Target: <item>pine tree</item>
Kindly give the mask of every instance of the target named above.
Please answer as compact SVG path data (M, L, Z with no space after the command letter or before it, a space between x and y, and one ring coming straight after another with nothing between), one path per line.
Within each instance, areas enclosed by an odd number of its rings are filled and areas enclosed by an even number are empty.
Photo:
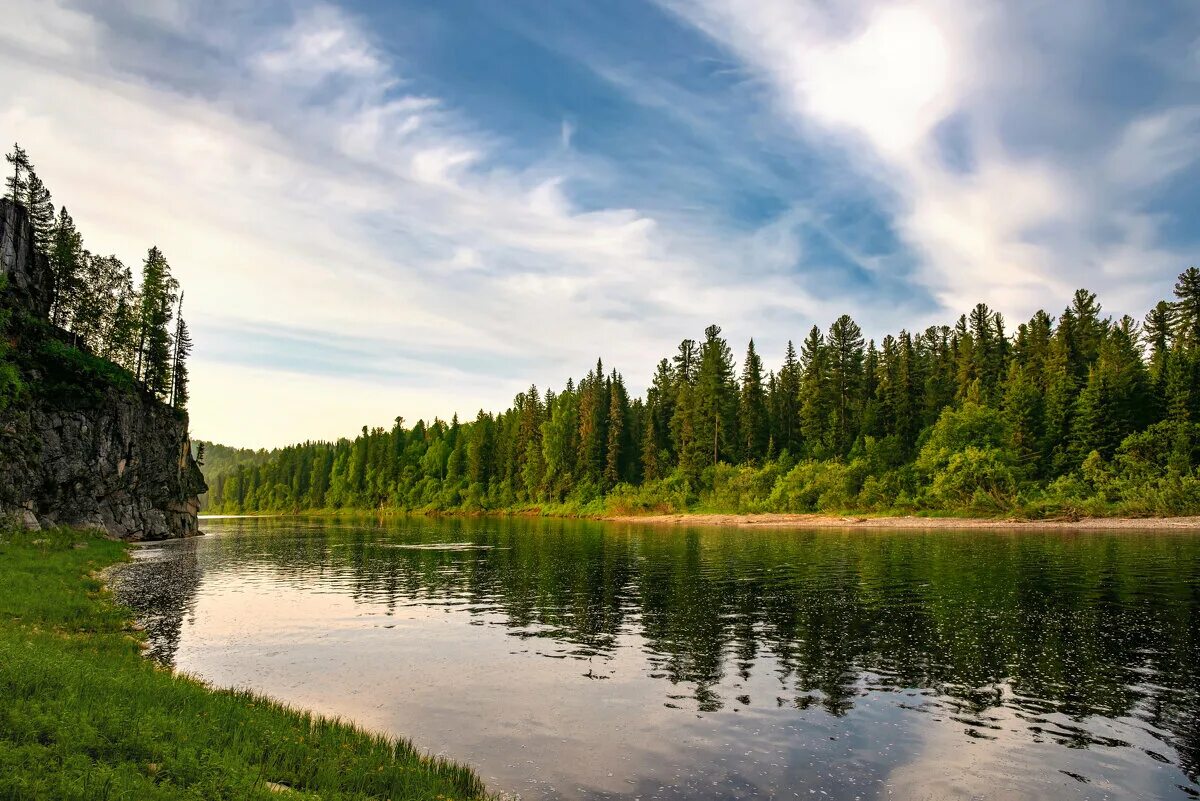
M628 472L627 466L629 453L627 417L628 419L628 399L623 381L620 375L613 371L610 381L610 402L608 414L606 458L603 479L607 490L626 479Z
M1042 382L1045 394L1043 418L1043 440L1041 444L1044 471L1051 475L1058 475L1071 469L1067 451L1077 393L1077 384L1071 365L1069 338L1060 327L1051 343L1044 368L1045 374Z
M641 465L642 479L647 482L657 480L663 476L661 454L666 453L661 450L658 443L663 439L657 428L660 423L653 409L648 405L644 411L643 436L641 446Z
M765 390L763 386L762 362L755 350L754 342L750 339L743 367L738 407L738 428L740 435L740 457L742 461L760 462L766 454L770 433Z
M580 383L578 394L579 402L579 426L577 467L580 478L598 484L602 479L605 462L605 451L607 440L606 422L609 405L608 388L602 362L598 360L595 370L587 375Z
M1071 348L1072 368L1077 379L1081 384L1086 381L1091 367L1097 361L1107 330L1107 323L1100 317L1101 307L1093 293L1081 288L1074 293L1072 304L1068 311L1064 313L1059 327L1066 330Z
M1011 443L1023 463L1030 465L1039 464L1044 433L1042 427L1043 397L1033 377L1033 370L1014 361L1009 364L1009 372L1003 387L1002 412L1011 432Z
M84 289L82 270L82 239L75 226L73 219L64 206L60 211L55 227L50 250L50 263L54 276L55 292L51 315L52 324L65 328L70 327L75 314L81 302Z
M33 170L26 153L18 144L14 144L13 151L6 155L6 160L11 166L11 174L6 180L6 192L5 197L16 203L27 205L28 189L28 175Z
M181 292L176 312L176 329L174 339L174 353L171 373L172 377L171 405L177 409L186 410L189 397L188 388L188 372L186 364L192 349L192 341L185 321L182 315L183 294Z
M1200 268L1192 266L1181 273L1174 287L1176 323L1176 336L1189 348L1200 347Z
M674 416L677 392L668 359L661 359L658 364L647 393L646 406L650 418L645 427L645 436L651 439L651 443L643 448L643 456L649 447L657 463L659 453L667 452L667 461L656 465L656 476L661 468L675 458L671 435L671 422Z
M706 462L715 466L722 457L731 458L737 447L736 418L737 410L737 395L732 354L725 340L720 337L720 326L711 325L705 329L705 339L701 346L695 389L695 425L697 444L702 445L708 456Z
M158 247L151 247L143 266L141 293L139 352L137 375L149 391L161 397L165 396L170 387L171 322L177 284L171 276L169 265Z
M1098 451L1104 459L1111 458L1123 439L1147 424L1148 376L1136 344L1126 327L1117 326L1111 328L1103 341L1096 361L1089 371L1088 381L1078 398L1071 433L1071 459L1079 464L1091 451Z
M827 373L828 353L823 334L815 324L802 344L800 364L802 372L800 391L800 426L806 455L812 458L823 458L831 451L830 434L830 416L832 405L830 394L830 383Z
M114 290L115 302L110 322L105 335L104 355L112 361L132 372L135 370L138 353L140 298L134 289L131 270L126 265L120 265L120 270L116 278Z
M831 326L828 338L829 369L833 407L832 435L831 442L836 454L847 453L853 442L861 403L860 395L863 376L863 352L864 340L860 327L847 315L843 315Z
M800 452L802 444L800 434L800 401L801 367L793 343L789 339L783 364L778 375L778 423L776 429L778 450L786 449L795 456Z
M55 210L50 193L36 173L30 170L26 189L26 198L30 221L34 236L34 244L37 251L44 255L49 255L54 245Z

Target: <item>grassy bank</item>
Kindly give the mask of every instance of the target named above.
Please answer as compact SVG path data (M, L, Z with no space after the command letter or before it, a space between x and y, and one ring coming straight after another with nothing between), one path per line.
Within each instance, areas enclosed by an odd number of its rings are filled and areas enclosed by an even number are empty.
M213 689L197 681L162 669L140 657L140 644L127 613L109 598L95 572L126 558L126 545L66 529L48 532L4 532L0 540L0 799L302 799L468 799L486 796L480 779L468 768L421 755L409 743L364 732L352 726L288 708L252 693Z

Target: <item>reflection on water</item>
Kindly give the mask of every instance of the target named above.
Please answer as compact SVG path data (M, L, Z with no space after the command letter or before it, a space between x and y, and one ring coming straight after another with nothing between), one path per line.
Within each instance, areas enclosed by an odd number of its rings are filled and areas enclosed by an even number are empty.
M521 519L350 521L205 520L206 538L145 546L118 577L118 594L149 628L154 657L220 684L243 686L410 737L430 750L470 761L494 787L530 798L1102 798L1200 798L1200 536L1186 534L691 530Z

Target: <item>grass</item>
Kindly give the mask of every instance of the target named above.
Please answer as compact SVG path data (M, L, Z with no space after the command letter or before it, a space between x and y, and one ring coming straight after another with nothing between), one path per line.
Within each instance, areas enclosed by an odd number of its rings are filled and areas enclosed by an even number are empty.
M421 754L408 742L366 732L351 725L300 711L248 692L216 689L142 659L140 635L134 631L127 611L112 601L95 572L127 558L126 545L66 528L51 532L0 532L0 799L88 799L348 799L486 799L485 786L470 768Z

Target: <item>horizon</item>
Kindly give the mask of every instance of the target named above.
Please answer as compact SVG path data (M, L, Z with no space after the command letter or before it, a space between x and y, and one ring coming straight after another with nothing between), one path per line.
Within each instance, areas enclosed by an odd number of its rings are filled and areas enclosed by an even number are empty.
M151 244L161 247L187 292L186 316L193 329L191 420L195 438L250 449L349 437L367 427L501 409L531 384L556 389L601 358L641 394L658 360L715 321L739 357L752 337L768 368L780 363L785 343L848 312L869 336L951 322L979 301L1006 315L1010 331L1041 307L1055 316L1080 285L1097 293L1107 315L1142 317L1194 258L1200 231L1186 225L1200 207L1200 9L1188 3L1075 5L1035 14L1028 5L857 2L835 14L814 3L620 2L603 13L588 5L476 4L456 14L423 3L270 3L253 8L163 0L139 8L17 0L14 13L28 23L0 31L0 61L13 89L0 103L0 136L20 141L94 252L114 253L135 270Z

